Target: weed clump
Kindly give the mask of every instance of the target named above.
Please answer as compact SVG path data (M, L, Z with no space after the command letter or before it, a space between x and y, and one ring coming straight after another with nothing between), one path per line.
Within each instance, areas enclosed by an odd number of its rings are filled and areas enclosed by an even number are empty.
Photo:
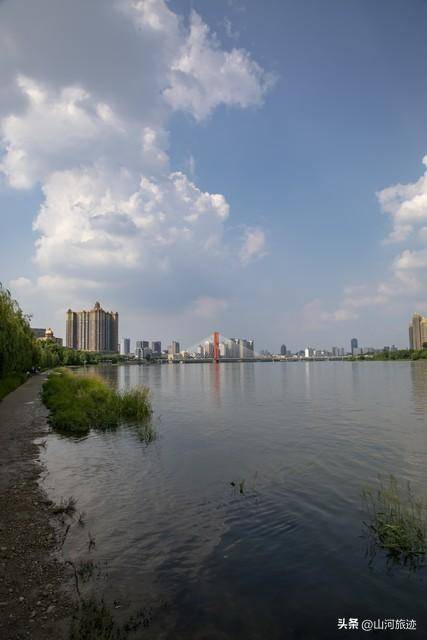
M120 393L111 388L107 382L97 375L78 375L64 368L56 370L50 374L42 389L42 400L50 412L49 420L53 427L61 431L79 434L87 434L91 428L105 429L116 428L121 422L130 421L139 423L149 418L152 412L149 396L149 390L143 387Z
M77 615L73 621L70 632L70 640L97 639L102 640L120 640L124 637L120 630L117 626L110 611L102 600L99 604L96 600L82 601Z
M402 490L399 486L397 480L391 475L387 484L381 483L378 489L367 488L362 493L368 516L368 522L363 522L374 545L385 550L389 558L395 561L412 564L423 558L427 551L427 529L426 506L424 502L416 498L409 483Z
M76 499L72 496L67 499L61 499L60 503L52 506L52 513L56 515L64 514L70 516L74 514L76 510Z
M150 393L149 389L145 387L137 387L123 392L119 395L120 401L120 410L122 419L128 421L142 422L151 416L152 411L149 397Z
M79 607L74 616L71 627L69 636L69 640L127 640L130 636L134 637L134 633L141 627L145 628L149 627L152 621L152 611L143 609L139 610L122 625L120 625L115 621L111 611L102 599L99 603L96 599L90 599L88 600L82 600Z
M79 577L83 582L87 582L91 578L92 578L94 574L96 569L96 565L93 561L89 560L90 561L82 561L78 569L77 568L77 573Z

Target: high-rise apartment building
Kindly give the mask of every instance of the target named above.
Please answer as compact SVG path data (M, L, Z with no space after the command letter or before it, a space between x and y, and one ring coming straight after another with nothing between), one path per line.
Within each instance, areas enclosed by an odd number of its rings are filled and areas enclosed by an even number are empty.
M411 323L409 327L409 337L410 349L418 350L423 349L423 345L427 343L427 318L418 313L414 313L412 317Z
M152 341L151 345L151 349L154 355L161 355L161 341Z
M239 347L239 357L242 359L249 358L253 358L254 356L254 342L253 340L241 339L242 338L238 339Z
M118 320L119 316L117 312L108 312L102 309L98 301L92 310L73 311L69 308L66 314L66 347L86 351L105 352L111 353L119 351L118 331Z
M351 352L353 355L357 355L354 353L358 348L358 342L357 338L352 338L351 341Z
M180 343L177 341L172 341L170 347L168 348L168 352L173 355L178 355L180 352Z
M123 338L120 351L122 355L129 355L130 353L130 338Z
M146 358L150 357L152 352L150 348L149 347L149 342L145 340L137 340L136 342L135 353L135 357L138 359Z

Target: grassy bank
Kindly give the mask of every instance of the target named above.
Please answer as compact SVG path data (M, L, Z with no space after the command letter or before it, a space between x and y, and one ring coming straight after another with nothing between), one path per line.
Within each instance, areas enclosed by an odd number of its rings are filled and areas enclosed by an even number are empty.
M75 374L66 369L58 369L50 374L42 389L42 400L50 412L49 420L53 427L64 432L83 434L88 432L92 428L105 429L114 428L123 422L131 422L142 424L151 416L152 412L148 389L144 387L139 387L120 393L111 388L105 380L95 375L81 375Z
M12 374L0 379L0 401L8 394L14 390L24 382L25 376L18 374Z

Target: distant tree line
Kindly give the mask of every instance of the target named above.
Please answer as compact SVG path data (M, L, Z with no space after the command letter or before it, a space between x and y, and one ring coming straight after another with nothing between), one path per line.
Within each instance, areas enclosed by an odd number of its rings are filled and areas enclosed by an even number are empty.
M390 350L385 350L368 357L363 356L358 356L352 359L361 359L381 361L396 360L412 360L427 359L427 348L424 348L421 350L401 349L392 351ZM427 347L427 345L423 345L423 346Z
M109 355L89 352L77 351L63 347L54 341L37 340L30 329L30 316L24 314L17 301L13 299L9 291L0 284L0 399L24 380L28 372L38 369L46 369L62 365L72 365L95 364L104 360L117 362L121 359L117 354Z
M37 346L38 358L36 366L41 369L47 369L59 366L94 364L107 360L110 362L118 362L120 358L115 354L109 355L83 351L74 350L60 345L54 341L50 340L37 340Z

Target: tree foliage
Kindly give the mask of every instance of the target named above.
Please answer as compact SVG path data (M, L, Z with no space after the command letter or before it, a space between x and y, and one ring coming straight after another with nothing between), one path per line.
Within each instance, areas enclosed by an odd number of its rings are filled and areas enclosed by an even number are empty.
M0 379L13 375L20 374L31 369L37 363L38 355L38 349L37 344L31 331L29 322L30 318L24 314L16 300L13 299L9 291L3 287L0 282Z

